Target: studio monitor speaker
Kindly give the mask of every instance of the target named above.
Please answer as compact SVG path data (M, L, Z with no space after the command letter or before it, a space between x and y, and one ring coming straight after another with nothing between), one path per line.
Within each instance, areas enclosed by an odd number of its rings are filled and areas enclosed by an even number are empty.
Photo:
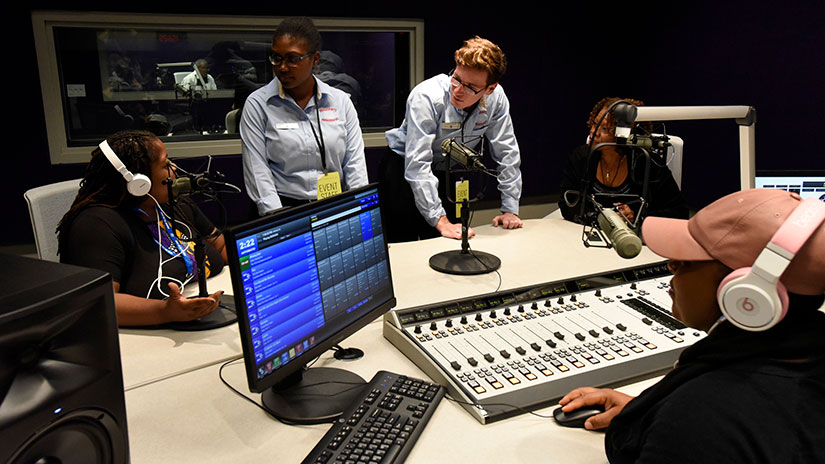
M40 464L61 463L128 463L129 456L123 384L112 282L108 274L84 268L8 255L0 254L0 463Z

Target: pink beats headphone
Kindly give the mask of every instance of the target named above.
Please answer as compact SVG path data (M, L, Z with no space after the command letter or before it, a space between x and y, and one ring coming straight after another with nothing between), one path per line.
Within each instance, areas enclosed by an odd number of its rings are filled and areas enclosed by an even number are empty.
M748 331L764 331L776 325L786 314L788 307L788 297L786 288L779 279L794 257L810 237L814 234L825 219L825 202L814 198L810 198L800 203L780 227L759 255L753 265L735 270L720 283L717 293L718 302L724 316L736 326Z
M127 183L127 191L134 196L143 196L149 193L151 189L151 181L148 176L139 173L135 174L131 173L111 148L106 140L99 144L99 147L109 161L118 172L123 176Z

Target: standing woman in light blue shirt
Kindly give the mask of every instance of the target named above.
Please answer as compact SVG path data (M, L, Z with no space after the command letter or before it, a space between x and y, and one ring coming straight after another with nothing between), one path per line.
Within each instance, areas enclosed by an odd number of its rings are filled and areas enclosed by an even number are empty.
M311 71L320 58L321 37L309 18L286 18L274 32L270 60L276 77L270 83L254 92L247 99L240 124L244 177L247 193L256 205L259 214L263 215L285 206L296 206L318 198L319 181L323 191L334 190L337 177L337 192L368 184L363 141L357 113L348 95L318 80Z

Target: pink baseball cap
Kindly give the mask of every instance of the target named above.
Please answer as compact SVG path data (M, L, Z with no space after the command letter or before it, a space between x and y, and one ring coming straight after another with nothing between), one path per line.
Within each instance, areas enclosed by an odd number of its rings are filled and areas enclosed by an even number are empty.
M655 217L647 217L642 226L642 233L647 246L659 256L684 261L718 260L731 269L751 266L779 228L802 201L798 194L779 190L750 189L725 196L702 209L689 220ZM806 295L819 295L825 293L825 224L821 224L798 252L780 279L785 285L789 292Z

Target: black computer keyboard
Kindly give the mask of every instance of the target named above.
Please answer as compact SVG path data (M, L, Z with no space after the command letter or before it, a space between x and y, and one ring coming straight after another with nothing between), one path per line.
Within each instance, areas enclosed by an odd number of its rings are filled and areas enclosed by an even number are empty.
M350 464L373 463L403 463L445 393L444 387L429 382L379 370L364 389L362 396L341 416L302 462L307 463Z

